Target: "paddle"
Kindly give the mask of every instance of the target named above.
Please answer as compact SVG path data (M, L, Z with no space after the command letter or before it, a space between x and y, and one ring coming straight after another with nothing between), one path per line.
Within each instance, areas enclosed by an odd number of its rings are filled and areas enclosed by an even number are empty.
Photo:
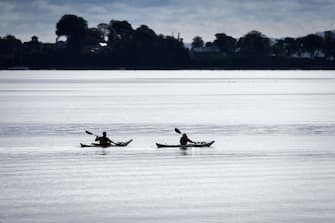
M175 132L179 134L183 134L182 133L178 128L175 128Z
M90 135L92 135L98 137L100 136L93 134L95 133L90 132L87 130L84 132Z

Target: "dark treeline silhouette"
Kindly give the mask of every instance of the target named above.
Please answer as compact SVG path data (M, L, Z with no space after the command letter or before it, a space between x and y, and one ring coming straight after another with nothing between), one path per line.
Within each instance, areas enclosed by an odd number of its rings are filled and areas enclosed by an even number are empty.
M64 15L56 24L56 34L57 38L55 43L43 43L39 41L37 36L33 36L30 42L23 42L11 34L0 38L0 69L27 67L31 69L297 69L311 69L315 68L322 69L335 69L335 32L329 31L297 38L270 39L259 31L252 31L239 38L235 38L224 33L215 34L215 40L211 42L206 42L199 36L194 37L190 48L185 47L183 40L179 37L159 35L153 30L144 24L134 29L128 21L112 20L108 23L101 23L94 27L88 27L88 23L84 18L74 15ZM61 40L62 36L66 37L65 41Z

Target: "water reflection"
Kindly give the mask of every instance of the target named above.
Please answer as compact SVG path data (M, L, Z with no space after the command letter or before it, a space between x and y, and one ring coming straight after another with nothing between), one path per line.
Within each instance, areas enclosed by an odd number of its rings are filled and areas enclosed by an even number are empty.
M108 155L108 153L106 149L104 148L98 150L94 153L97 155L104 156Z
M182 149L180 149L180 154L184 156L189 155L191 155L186 151L188 150Z

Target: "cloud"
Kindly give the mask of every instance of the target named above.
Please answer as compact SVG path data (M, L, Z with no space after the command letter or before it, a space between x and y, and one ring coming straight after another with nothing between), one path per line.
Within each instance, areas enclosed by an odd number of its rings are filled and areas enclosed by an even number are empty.
M108 22L112 19L123 19L127 20L136 27L142 24L146 24L153 28L157 33L170 34L180 32L188 43L197 34L208 40L212 40L215 33L222 32L239 37L251 30L258 30L271 37L298 36L313 32L333 29L335 1L331 0L283 0L279 1L267 0L191 0L187 1L177 0L79 0L60 0L56 1L48 0L1 0L0 5L0 36L11 33L25 40L36 34L44 41L55 41L55 24L63 14L76 14L88 20L90 27L102 22Z

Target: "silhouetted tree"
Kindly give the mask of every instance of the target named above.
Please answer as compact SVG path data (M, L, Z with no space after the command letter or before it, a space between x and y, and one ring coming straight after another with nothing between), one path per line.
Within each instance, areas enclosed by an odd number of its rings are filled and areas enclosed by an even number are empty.
M282 39L278 39L280 40L277 40L275 44L272 47L272 51L273 55L278 56L282 56L280 57L287 56L287 50L285 46L285 41Z
M134 33L134 41L137 48L143 48L143 47L147 48L146 50L150 50L148 48L150 47L150 48L154 47L154 45L156 41L157 36L155 32L147 26L146 25L142 25L136 29Z
M73 15L69 14L71 15L65 15L57 22L56 29L56 33L57 37L64 36L68 37L67 38L67 43L69 48L76 49L80 49L83 44L86 38L86 36L88 28L87 21L81 17L75 16L77 15Z
M0 65L8 64L6 65L8 66L21 65L22 61L22 51L21 53L22 47L22 42L14 36L12 35L8 35L3 38L0 38Z
M295 54L298 55L301 53L300 50L300 46L299 42L295 39L290 37L286 37L285 39L284 37L283 43L286 50L286 56L291 56Z
M213 46L213 42L212 42L209 41L205 43L205 47L212 47Z
M136 33L138 33L142 34L151 39L153 39L157 37L156 33L150 28L146 25L142 25L136 29Z
M16 49L20 48L22 44L21 40L17 39L15 36L11 35L8 35L1 39L0 38L1 42L0 47L1 52L8 53L9 53Z
M239 39L237 43L237 47L239 48L239 52L241 55L254 56L252 55L259 56L265 56L270 54L271 50L270 39L265 36L265 35L258 31L251 31L244 36Z
M158 38L155 32L147 26L146 25L142 25L136 29L133 34L132 39L133 47L132 52L133 50L136 55L136 59L137 57L136 63L148 65L149 65L151 61L154 66L160 58L157 47L157 38Z
M87 31L86 40L86 44L92 44L90 45L98 44L104 42L105 42L104 35L98 28L89 28Z
M323 39L319 35L313 34L311 34L304 37L300 38L299 39L300 43L301 41L301 46L302 48L310 53L312 57L315 57L316 55L316 51L321 50L323 47Z
M200 47L203 47L204 46L204 42L202 38L203 37L197 36L195 37L194 37L191 45L192 47L192 49Z
M334 59L335 57L335 36L334 32L330 31L326 31L325 33L324 42L324 50L327 58L333 57Z
M109 30L109 39L108 41L110 42L118 40L129 40L131 37L134 31L130 23L127 21L111 20L108 28Z
M220 47L219 48L221 52L225 52L229 54L230 54L234 52L235 42L236 44L236 39L232 37L227 35L224 33L218 33L216 34L215 35L216 39L214 41L214 45L218 47Z

